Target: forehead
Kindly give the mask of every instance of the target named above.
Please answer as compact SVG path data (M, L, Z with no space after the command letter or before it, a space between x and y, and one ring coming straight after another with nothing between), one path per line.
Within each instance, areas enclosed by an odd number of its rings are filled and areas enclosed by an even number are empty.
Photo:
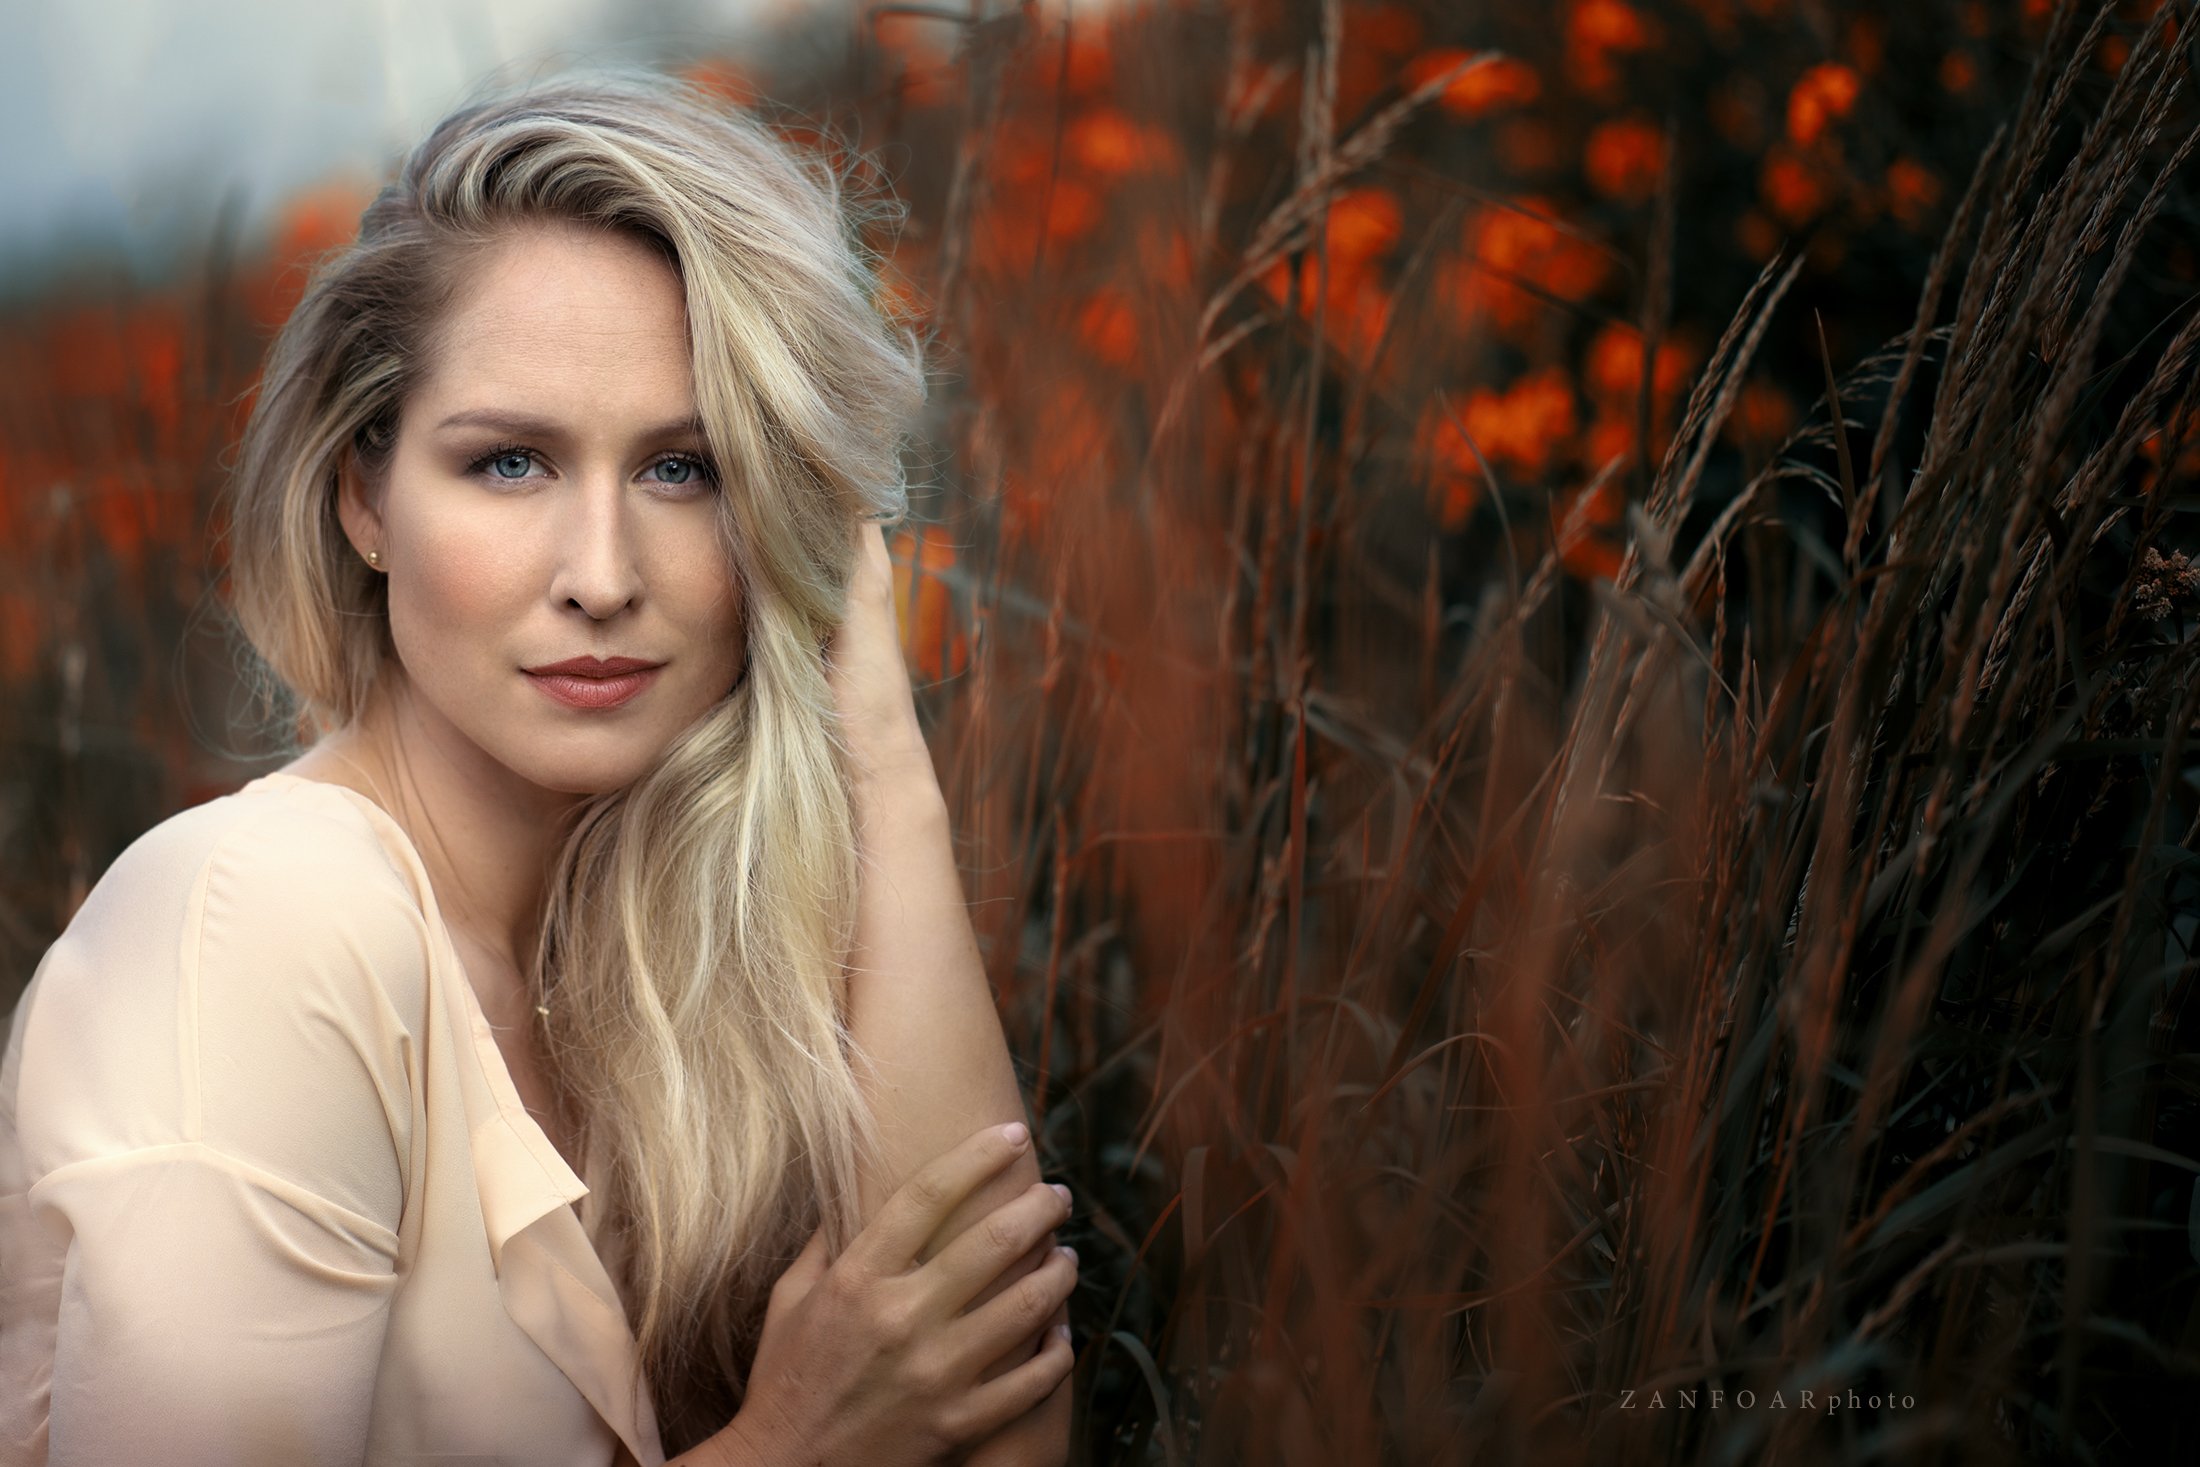
M461 396L517 407L556 408L561 404L609 413L627 408L657 416L684 413L692 406L684 289L676 271L648 244L631 236L566 224L535 224L516 230L470 263L441 325L429 373L419 387L422 397L443 402Z

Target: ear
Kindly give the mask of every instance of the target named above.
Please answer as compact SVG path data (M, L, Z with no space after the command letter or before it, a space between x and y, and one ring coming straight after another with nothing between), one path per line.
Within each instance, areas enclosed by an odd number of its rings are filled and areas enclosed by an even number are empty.
M359 464L356 451L347 446L339 456L337 471L337 511L341 525L356 554L364 561L368 550L386 550L380 503L379 486L370 484Z

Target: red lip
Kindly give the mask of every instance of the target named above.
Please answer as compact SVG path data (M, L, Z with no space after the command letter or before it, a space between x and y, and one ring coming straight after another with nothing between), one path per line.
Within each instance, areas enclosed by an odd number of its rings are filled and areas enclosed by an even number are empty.
M523 669L535 675L565 674L588 677L607 677L654 668L663 665L659 662L633 657L618 657L602 659L589 655Z
M637 670L616 675L599 677L567 672L527 673L533 685L559 703L576 710L597 711L616 708L630 701L656 680L660 665L646 665Z

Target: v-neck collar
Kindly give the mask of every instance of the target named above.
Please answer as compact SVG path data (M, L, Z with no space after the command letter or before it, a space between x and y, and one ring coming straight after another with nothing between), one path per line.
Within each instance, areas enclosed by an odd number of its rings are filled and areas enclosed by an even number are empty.
M508 1315L562 1371L618 1436L641 1467L658 1467L665 1458L653 1404L639 1368L639 1350L619 1294L572 1204L590 1192L524 1105L438 905L424 863L406 831L375 800L347 786L277 770L249 782L277 781L331 791L364 816L411 880L429 929L456 978L456 1019L470 1038L475 1064L460 1067L471 1156L492 1264Z

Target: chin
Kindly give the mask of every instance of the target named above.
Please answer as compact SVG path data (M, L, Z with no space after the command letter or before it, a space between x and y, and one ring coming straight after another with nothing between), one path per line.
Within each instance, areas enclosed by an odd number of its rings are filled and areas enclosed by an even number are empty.
M576 796L590 796L616 791L636 781L651 767L658 749L605 751L591 754L545 751L515 752L501 760L519 777L543 790Z

